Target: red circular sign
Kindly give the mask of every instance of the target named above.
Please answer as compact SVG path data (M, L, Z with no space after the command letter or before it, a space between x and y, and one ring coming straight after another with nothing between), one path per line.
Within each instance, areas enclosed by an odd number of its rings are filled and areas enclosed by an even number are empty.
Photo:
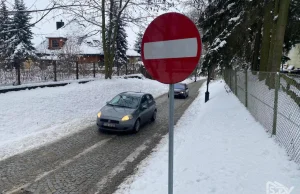
M161 15L152 21L145 31L142 41L142 59L146 69L153 78L158 81L167 84L172 84L180 82L186 79L195 69L200 59L202 48L202 44L199 32L194 23L187 17L181 14L172 12Z

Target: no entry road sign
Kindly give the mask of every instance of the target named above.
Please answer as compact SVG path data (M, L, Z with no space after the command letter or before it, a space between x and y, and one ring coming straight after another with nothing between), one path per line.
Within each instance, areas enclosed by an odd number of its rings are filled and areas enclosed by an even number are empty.
M173 194L173 168L174 132L174 84L182 81L188 77L193 72L199 61L201 55L202 45L199 32L194 23L187 17L178 13L168 13L161 15L152 21L145 31L142 41L142 59L147 70L154 79L165 84L170 84L169 91L169 148L168 183L168 194Z
M201 55L202 45L200 35L198 30L194 23L187 17L181 14L172 12L161 15L152 21L145 31L142 41L142 59L147 70L154 80L167 84L172 84L180 82L187 78L194 70L198 63Z

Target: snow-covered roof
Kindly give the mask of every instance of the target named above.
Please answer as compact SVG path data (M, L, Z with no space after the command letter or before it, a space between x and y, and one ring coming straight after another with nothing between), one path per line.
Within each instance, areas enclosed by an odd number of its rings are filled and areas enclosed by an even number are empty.
M49 38L66 37L75 36L82 37L87 35L88 36L99 31L95 26L89 25L84 24L75 19L73 19L62 27L46 35L45 37ZM100 34L99 36L98 40L100 38Z
M103 56L103 50L101 47L100 35L99 33L93 34L90 33L97 30L90 29L94 27L86 26L80 23L75 19L61 28L50 33L45 36L46 37L44 41L36 47L37 52L40 53L52 55L58 54L64 52L76 52L76 54L102 54ZM66 43L62 49L52 50L53 49L48 49L49 47L49 43L48 38L65 38L67 39ZM65 48L70 46L70 49Z
M139 57L142 56L134 50L132 49L128 49L126 52L127 57L128 56Z
M99 46L92 46L88 43L95 41L91 39L88 39L84 41L81 44L76 46L76 54L84 54L86 55L91 54L89 55L98 54L102 54L103 56L103 51L101 47ZM41 44L36 47L37 52L40 53L51 55L59 54L64 52L68 52L68 51L69 50L64 48L67 47L68 42L67 40L65 46L61 49L51 50L53 49L48 49L49 45L49 41L48 40L44 40ZM66 51L64 51L65 49ZM71 50L70 52L72 52ZM75 52L74 50L73 52Z
M287 69L290 70L294 69L295 66L293 65L289 65Z
M44 60L58 60L58 56L42 56L41 59Z
M48 49L49 45L48 38L65 38L67 39L66 43L64 47L71 44L69 39L73 39L72 47L75 44L77 54L91 55L95 54L99 54L103 55L103 51L101 42L101 38L99 33L91 34L91 32L96 32L95 26L85 25L81 23L74 19L61 28L50 33L45 36L45 40L40 44L36 48L37 52L50 55L55 55L61 53L64 48L56 50ZM132 49L128 49L126 52L127 56L134 57L140 57L139 53ZM69 48L64 50L70 50Z

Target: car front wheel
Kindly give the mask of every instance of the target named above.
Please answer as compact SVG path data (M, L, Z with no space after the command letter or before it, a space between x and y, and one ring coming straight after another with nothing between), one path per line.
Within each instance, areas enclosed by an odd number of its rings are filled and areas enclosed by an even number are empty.
M138 133L140 129L140 119L137 119L137 121L135 123L133 130L134 133Z
M156 109L153 113L151 120L153 123L156 119L157 115L157 111Z

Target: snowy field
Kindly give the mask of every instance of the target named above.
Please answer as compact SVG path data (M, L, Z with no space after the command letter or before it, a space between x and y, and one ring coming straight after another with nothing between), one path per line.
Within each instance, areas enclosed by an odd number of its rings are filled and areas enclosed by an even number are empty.
M100 79L84 84L78 84L76 81L66 86L51 88L41 88L30 90L11 92L0 94L0 160L35 147L52 142L60 138L78 131L88 126L95 124L96 117L97 113L106 102L119 93L125 91L137 91L148 92L157 97L167 92L169 87L156 81L145 79L123 79L122 78L109 80ZM190 78L182 82L188 83L193 82Z
M255 194L274 193L276 186L272 191L267 188L266 184L271 180L270 186L274 186L276 181L291 190L290 194L296 194L300 193L300 169L298 165L289 160L284 149L279 147L275 142L273 138L270 138L263 128L250 114L246 109L232 93L226 93L224 87L224 82L216 81L210 85L210 101L204 103L205 84L200 90L200 94L180 120L175 127L174 185L174 193L205 194L222 194L226 193L235 194ZM167 135L149 158L144 160L137 169L136 174L126 180L114 194L163 194L167 193L168 140Z

